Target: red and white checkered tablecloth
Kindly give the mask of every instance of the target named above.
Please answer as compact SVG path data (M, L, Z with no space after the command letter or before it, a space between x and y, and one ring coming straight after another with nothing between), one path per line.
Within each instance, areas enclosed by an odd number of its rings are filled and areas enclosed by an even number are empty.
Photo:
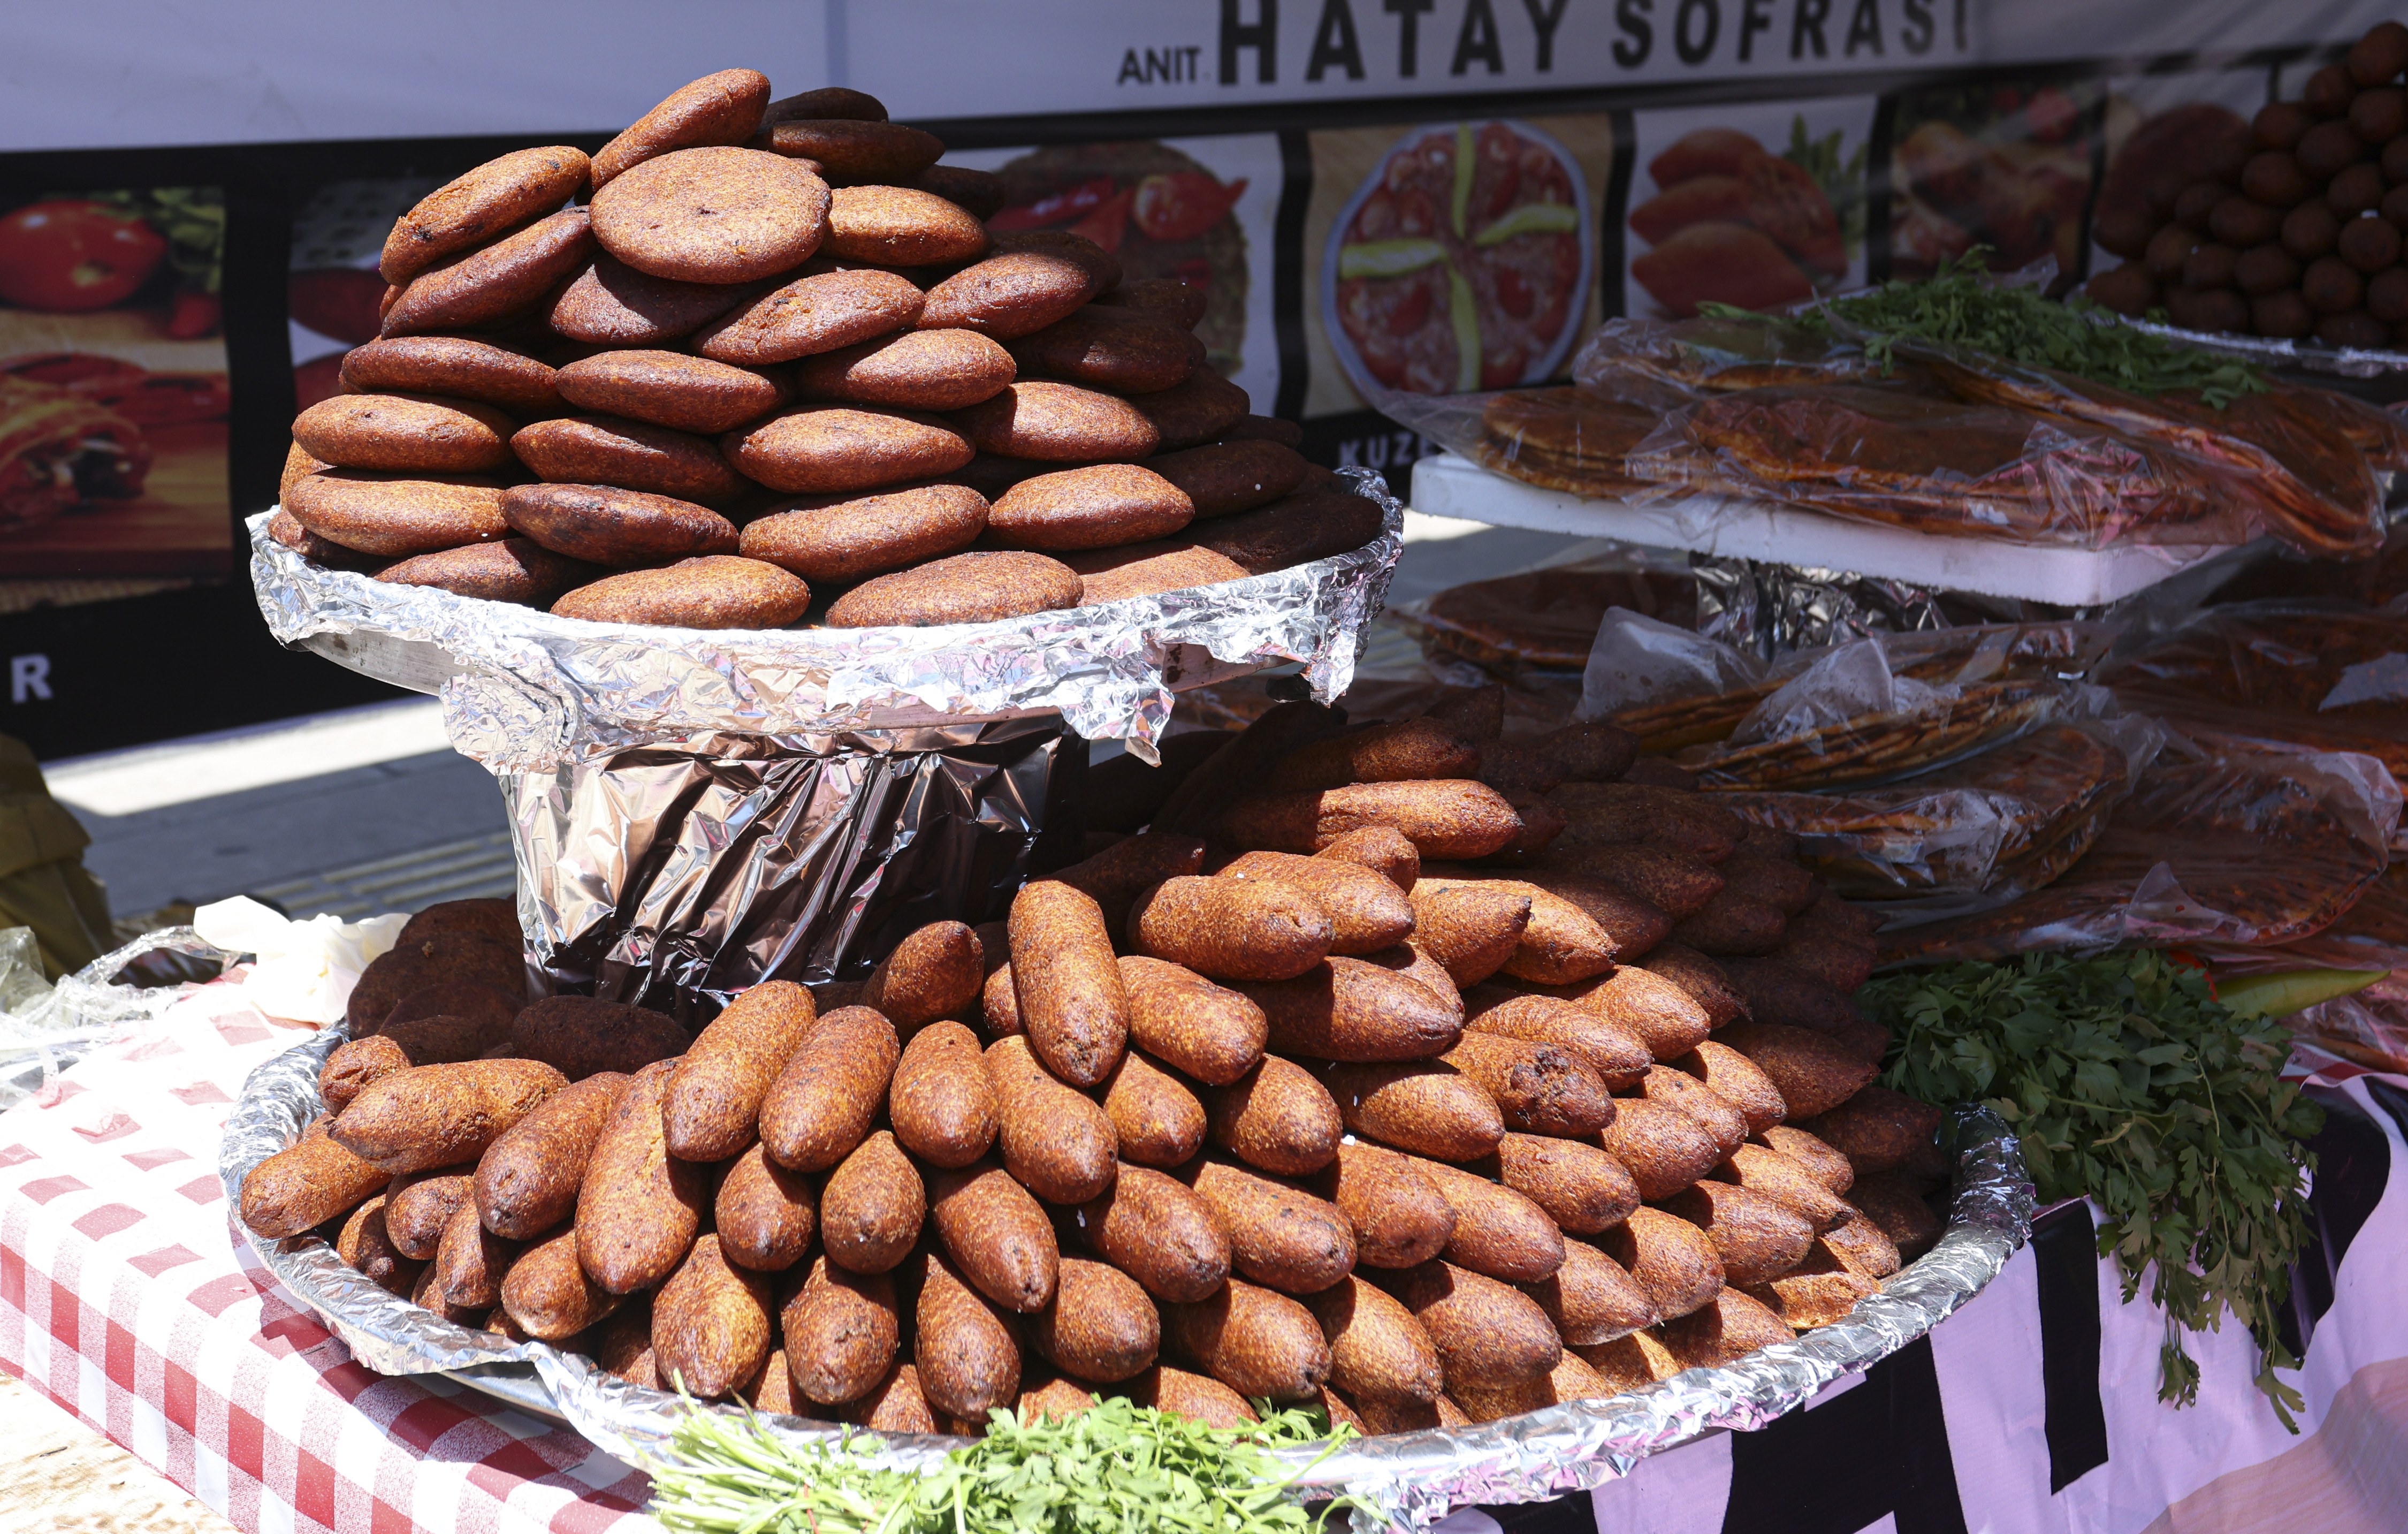
M61 1075L42 1097L0 1114L0 1365L246 1529L392 1534L546 1530L561 1534L639 1533L658 1527L638 1511L648 1491L645 1477L578 1436L438 1377L384 1378L369 1371L254 1260L233 1224L215 1168L221 1129L249 1071L305 1036L269 1022L221 982Z

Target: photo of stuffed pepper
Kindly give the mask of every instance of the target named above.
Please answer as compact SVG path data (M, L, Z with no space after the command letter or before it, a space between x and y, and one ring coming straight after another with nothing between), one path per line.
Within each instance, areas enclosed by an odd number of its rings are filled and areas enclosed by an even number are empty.
M1641 126L1645 173L1631 192L1629 276L1637 293L1628 311L1636 316L1688 318L1708 301L1760 309L1799 302L1844 286L1861 259L1865 164L1869 136L1853 114L1834 126L1821 121L1828 108L1817 103L1817 122L1811 128L1804 111L1791 111L1780 150L1769 149L1766 136L1713 122L1681 129L1698 113L1664 113ZM1670 141L1648 154L1650 126Z

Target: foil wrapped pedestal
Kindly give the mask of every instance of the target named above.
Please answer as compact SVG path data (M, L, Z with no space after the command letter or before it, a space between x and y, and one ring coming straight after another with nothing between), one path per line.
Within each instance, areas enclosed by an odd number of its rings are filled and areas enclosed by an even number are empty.
M1086 742L1064 732L1057 718L1034 717L919 728L810 736L706 735L625 749L551 771L506 774L501 781L518 853L521 920L540 990L653 1006L697 1026L737 992L767 977L804 982L857 977L911 930L935 920L999 921L1027 873L1077 860Z
M522 925L538 988L660 1006L697 1022L735 991L765 979L855 978L916 925L998 917L1026 873L1076 859L1086 740L1113 738L1151 760L1178 691L1297 661L1312 695L1327 702L1351 685L1360 629L1379 609L1401 547L1402 508L1369 470L1346 471L1354 490L1382 505L1383 532L1361 548L1257 577L993 623L924 627L721 631L592 623L321 566L269 538L266 514L250 521L254 591L274 637L392 683L440 696L451 743L500 777L514 832Z

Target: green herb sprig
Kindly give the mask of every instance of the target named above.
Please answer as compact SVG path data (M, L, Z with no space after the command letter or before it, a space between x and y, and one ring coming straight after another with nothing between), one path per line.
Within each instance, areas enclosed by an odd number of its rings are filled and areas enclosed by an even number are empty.
M1343 1497L1312 1512L1300 1504L1291 1488L1303 1471L1271 1458L1266 1448L1325 1441L1325 1458L1352 1436L1307 1410L1269 1412L1250 1429L1220 1429L1115 1398L1077 1415L1024 1423L1008 1410L993 1411L986 1436L921 1473L880 1465L852 1434L831 1445L800 1446L778 1435L757 1417L691 1409L671 1439L675 1457L644 1466L654 1481L651 1512L664 1527L680 1534L1315 1534L1330 1512L1361 1504Z
M1781 157L1807 171L1835 210L1846 252L1853 257L1861 246L1865 221L1864 172L1870 141L1860 143L1852 156L1842 156L1843 131L1835 129L1819 138L1810 138L1802 114L1794 114L1789 141Z
M2159 1397L2183 1405L2195 1400L2200 1372L2183 1346L2183 1332L2217 1329L2228 1310L2246 1325L2260 1353L2257 1383L2287 1428L2302 1398L2275 1372L2301 1367L2276 1334L2276 1312L2288 1294L2288 1268L2307 1239L2305 1186L2315 1162L2300 1143L2321 1127L2323 1111L2278 1075L2291 1035L2269 1020L2241 1018L2213 999L2205 977L2150 950L2080 958L2035 953L2003 964L1970 962L1876 979L1856 996L1862 1010L1896 1035L1884 1083L1928 1102L1985 1101L2015 1128L2042 1204L2088 1196L2105 1211L2099 1251L2114 1255L2128 1303L2145 1277L2165 1318Z
M1837 334L1836 319L1862 335L1865 352L1888 371L1898 341L1917 338L1978 351L2022 364L2048 367L2147 396L2193 388L2212 409L2270 388L2259 369L2244 362L2170 342L2123 323L2114 313L2078 296L2058 303L2031 287L2003 285L1991 280L1981 260L1985 248L1977 247L1953 261L1944 261L1928 280L1895 280L1783 316L1784 322L1824 335ZM1731 306L1705 302L1698 312L1721 318L1765 318Z

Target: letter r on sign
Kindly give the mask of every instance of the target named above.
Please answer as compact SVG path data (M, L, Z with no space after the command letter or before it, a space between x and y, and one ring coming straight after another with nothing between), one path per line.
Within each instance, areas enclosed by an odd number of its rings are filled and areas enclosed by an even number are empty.
M10 701L14 704L22 704L30 700L50 700L53 695L49 680L50 666L50 657L42 652L12 656L9 663L10 683Z

